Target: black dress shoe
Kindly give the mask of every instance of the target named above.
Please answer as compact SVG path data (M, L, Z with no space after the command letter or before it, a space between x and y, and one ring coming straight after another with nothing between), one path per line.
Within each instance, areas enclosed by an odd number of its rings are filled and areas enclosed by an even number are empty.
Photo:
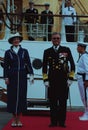
M64 124L59 124L60 127L66 128L66 125Z
M50 124L49 127L56 127L58 125L54 124Z

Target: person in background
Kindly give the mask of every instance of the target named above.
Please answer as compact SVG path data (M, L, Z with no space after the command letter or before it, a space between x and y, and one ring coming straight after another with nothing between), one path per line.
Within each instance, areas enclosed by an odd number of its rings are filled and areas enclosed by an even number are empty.
M43 39L45 42L46 40L51 41L51 33L52 33L52 28L54 23L53 12L48 9L50 8L50 4L48 3L43 4L45 5L45 10L41 12L41 18L40 18L40 22L41 24L46 24L45 31L47 31L47 32L45 32L47 34L48 33L47 37L44 37L44 39ZM49 15L47 16L47 15ZM47 38L48 37L48 38Z
M76 21L78 21L76 20L76 17L73 16L76 16L76 11L75 8L71 5L71 0L68 0L66 1L66 7L63 9L63 15L70 15L68 17L64 17L65 31L66 32L66 40L67 40L67 42L74 42L75 24L76 24ZM69 17L70 16L70 17Z
M21 114L23 114L27 109L27 74L31 75L30 76L30 83L33 83L34 81L34 75L33 70L32 68L30 58L27 49L22 48L20 44L23 39L23 37L18 33L14 33L16 34L11 34L10 39L9 37L8 41L11 45L10 49L6 50L4 58L4 73L5 83L7 86L7 111L13 114L13 120L11 126L14 127L19 127L23 126L23 125L20 119Z
M74 61L70 50L68 47L62 46L60 45L61 41L61 35L59 33L55 32L52 35L52 47L48 48L49 49L44 50L43 59L43 66L42 70L43 76L43 80L46 87L48 87L48 95L50 106L50 123L49 127L54 127L59 125L61 127L67 127L65 126L66 116L66 110L69 87L67 86L70 86L74 77L75 67ZM70 63L70 67L69 65L68 63Z
M1 8L0 9L0 32L2 30L2 26L4 17L3 16L3 12Z
M88 98L87 100L88 96L88 52L86 51L87 45L86 43L82 42L78 42L77 49L78 52L80 56L77 64L77 77L79 90L82 102L84 106L84 111L83 115L79 117L79 120L84 121L88 120L88 100L87 102Z
M34 24L39 23L39 20L38 11L35 7L34 9L34 2L31 0L29 2L29 9L26 9L25 14L26 12L25 18L27 25L27 31L30 32L31 32L30 29L30 24ZM35 39L31 36L29 36L29 40L33 40ZM29 15L28 16L28 14L29 14ZM30 35L30 34L29 33L29 35Z

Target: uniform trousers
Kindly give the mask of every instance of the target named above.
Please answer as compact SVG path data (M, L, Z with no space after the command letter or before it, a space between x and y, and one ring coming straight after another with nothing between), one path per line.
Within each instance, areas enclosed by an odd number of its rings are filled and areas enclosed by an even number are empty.
M65 124L66 116L66 109L67 103L67 99L59 98L61 99L50 99L50 115L51 119L50 117L51 121L51 124L58 125L56 124L63 125Z
M77 76L79 90L82 102L84 106L85 112L86 113L88 114L88 105L86 106L85 95L85 89L83 79L84 78L80 75ZM88 88L86 88L86 94L88 100L88 98ZM87 100L87 105L88 103L88 102Z

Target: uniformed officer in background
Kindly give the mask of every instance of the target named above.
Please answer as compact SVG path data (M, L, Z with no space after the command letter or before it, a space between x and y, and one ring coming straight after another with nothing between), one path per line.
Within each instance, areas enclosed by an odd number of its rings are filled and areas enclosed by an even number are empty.
M88 120L88 103L87 99L88 95L88 52L86 52L86 48L88 44L87 44L83 42L78 42L77 48L78 54L79 52L80 57L78 61L77 68L77 77L79 90L82 102L83 102L84 108L84 114L83 115L79 117L79 120L85 121Z
M48 96L50 104L50 115L51 125L50 123L49 127L54 127L58 125L62 127L67 127L65 126L66 114L66 110L68 94L69 87L68 86L68 81L74 80L72 79L74 78L75 66L74 62L70 49L68 47L62 46L60 45L61 39L61 35L59 33L55 32L52 35L52 42L53 46L45 50L44 49L43 62L43 78L45 86L48 87ZM68 66L68 62L70 63ZM70 68L69 66L70 64Z
M4 17L3 16L3 12L1 8L0 9L0 33L2 29L3 21Z
M73 16L76 16L76 11L74 7L72 6L71 1L72 0L66 0L66 6L63 10L63 15L70 15L68 17L64 17L64 21L66 34L66 38L67 42L74 42L74 38L75 34L74 36L75 30L75 25L77 21L76 17Z
M35 8L34 7L34 2L31 0L29 2L29 9L26 9L25 14L26 12L25 18L27 25L27 30L29 33L30 29L29 24L35 24L39 22L38 10ZM34 40L33 37L32 38L30 35L29 40ZM28 14L29 14L29 15L28 16Z
M47 41L51 41L51 37L52 29L54 22L53 13L54 12L50 11L49 7L50 9L50 4L49 3L45 3L44 6L45 6L45 10L41 12L41 16L40 21L41 24L46 24L46 29L45 27L46 30L44 31L48 31L45 33L49 35L46 36L49 38L44 37L44 41L49 40ZM48 16L47 17L47 15L48 15Z

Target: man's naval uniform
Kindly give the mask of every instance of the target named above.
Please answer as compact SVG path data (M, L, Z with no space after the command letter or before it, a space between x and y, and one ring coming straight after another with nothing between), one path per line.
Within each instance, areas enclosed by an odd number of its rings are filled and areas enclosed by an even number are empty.
M31 23L35 24L37 21L38 23L39 17L37 14L38 14L38 10L34 8L30 9L30 8L26 10L26 14L27 13L25 17L25 18L27 22L27 23ZM29 13L29 17L28 15Z
M48 97L50 102L50 111L51 123L57 125L57 123L61 124L62 126L65 122L66 118L66 103L68 95L68 89L67 82L68 78L73 79L74 75L75 67L72 55L70 49L67 47L65 47L59 46L59 49L55 52L54 47L49 48L44 51L43 62L43 78L44 82L49 81L48 93ZM68 66L68 60L70 64L70 72L67 70L69 69ZM59 105L57 105L57 103L59 100Z
M88 119L88 101L87 103L87 107L86 104L85 95L84 82L82 81L87 80L88 80L88 53L86 52L82 54L78 61L77 68L77 75L78 85L80 93L81 99L85 108L84 117L87 117ZM87 98L88 100L88 86L86 89Z
M65 30L66 30L66 39L68 42L72 41L72 42L74 42L74 32L75 32L75 26L74 26L74 23L76 23L76 17L73 17L73 16L76 16L76 12L75 9L71 6L69 7L65 7L63 11L63 15L69 15L68 17L64 17ZM70 16L70 17L69 16ZM72 16L72 17L71 17Z
M38 23L39 21L38 10L34 8L30 9L30 8L26 10L25 20L26 20L27 25L27 29L29 36L29 40L34 40L34 34L32 34L32 30L37 27L36 26L35 24ZM30 24L34 24L35 25L30 26L32 25ZM28 16L28 14L29 14L29 15Z

